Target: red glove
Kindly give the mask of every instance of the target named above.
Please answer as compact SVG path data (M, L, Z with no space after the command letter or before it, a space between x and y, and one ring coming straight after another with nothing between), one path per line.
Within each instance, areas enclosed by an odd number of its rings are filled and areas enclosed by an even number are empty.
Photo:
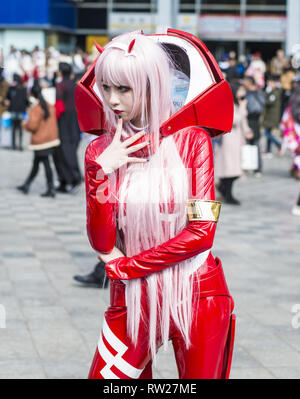
M106 271L109 278L123 280L144 277L154 272L157 272L194 256L211 248L212 247L216 226L216 222L206 221L195 221L189 223L187 227L176 236L164 243L156 247L141 252L141 253L131 257L122 257L106 263ZM174 136L175 142L183 137L190 141L189 152L189 159L185 161L185 165L188 169L191 184L190 191L190 198L215 200L214 186L213 155L211 141L206 132L198 128L193 127L185 129ZM180 155L186 145L179 146L179 151ZM177 138L179 134L184 134L184 136Z

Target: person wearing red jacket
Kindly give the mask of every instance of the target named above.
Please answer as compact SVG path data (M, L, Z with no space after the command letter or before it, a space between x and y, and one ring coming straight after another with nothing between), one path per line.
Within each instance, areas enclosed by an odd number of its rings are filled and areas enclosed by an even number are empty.
M178 63L179 48L174 52L174 41L187 46L187 53L200 52L177 33L172 31L168 38L157 35L148 37L136 32L120 36L109 43L92 67L95 80L88 70L75 97L80 126L88 132L88 125L102 113L102 122L93 126L103 126L100 137L90 142L85 155L85 172L87 207L87 232L92 247L98 252L100 260L106 263L106 271L110 281L110 305L105 313L102 331L89 374L90 379L117 378L152 378L151 364L156 358L156 351L162 346L166 349L171 339L174 348L179 378L228 378L233 346L234 328L233 301L227 286L220 261L211 254L220 205L215 199L212 144L208 131L198 126L210 126L211 136L230 131L232 123L232 96L215 62L211 63L214 74L208 71L208 64L201 56L203 80L199 83L198 92L206 92L206 97L191 101L196 95L189 91L183 95L185 106L176 111L171 87ZM200 105L209 104L213 88L213 103L218 107L218 92L230 105L223 105L230 118L222 124L207 121L214 117L211 112L203 116L206 121L195 120ZM188 68L183 66L180 71L192 82L196 70L192 61ZM100 99L97 113L93 114L93 104ZM91 111L88 121L82 107ZM180 118L172 124L172 117L179 114ZM183 86L180 81L176 88ZM165 44L159 43L161 37ZM194 113L192 117L190 102Z

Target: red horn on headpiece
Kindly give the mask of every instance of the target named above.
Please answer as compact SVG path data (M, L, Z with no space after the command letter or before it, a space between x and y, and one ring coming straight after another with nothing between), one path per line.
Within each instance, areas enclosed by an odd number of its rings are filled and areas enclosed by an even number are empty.
M95 46L99 52L101 54L104 50L97 42L95 39L94 44Z
M131 52L135 42L135 39L133 39L130 43L128 49L128 53L130 53Z

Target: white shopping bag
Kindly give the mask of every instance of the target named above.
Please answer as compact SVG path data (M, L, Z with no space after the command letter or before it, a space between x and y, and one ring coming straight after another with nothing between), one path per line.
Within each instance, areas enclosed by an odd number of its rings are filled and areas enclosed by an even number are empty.
M258 169L258 149L256 145L253 145L247 144L243 146L242 147L242 169L245 170L254 170Z
M11 127L7 128L1 127L0 125L0 147L9 148L13 147L12 146L12 131Z

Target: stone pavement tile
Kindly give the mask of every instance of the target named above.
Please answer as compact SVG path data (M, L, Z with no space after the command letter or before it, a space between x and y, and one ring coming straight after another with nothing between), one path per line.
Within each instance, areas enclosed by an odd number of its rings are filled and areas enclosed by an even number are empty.
M269 368L270 370L274 367L299 367L300 361L300 353L292 350L288 351L280 350L275 346L271 349L262 351L257 349L253 349L249 350L250 354L265 367Z
M18 271L18 267L13 267L9 268L8 273L10 280L16 284L18 286L23 283L34 283L37 285L41 284L45 284L48 285L47 277L43 271L40 266L27 268L22 270L20 270L20 265Z
M35 257L35 254L32 252L19 252L21 253L13 252L4 252L3 254L2 252L2 257L5 263L6 259L12 259L15 264L16 262L20 265L24 264L23 263L23 261L27 261L31 262Z
M39 220L35 221L30 219L25 221L18 221L18 225L21 226L19 227L25 230L30 229L34 229L34 230L42 228L43 229L47 229L47 224Z
M5 371L0 373L0 381L1 379L5 379L9 380L12 379L16 380L17 379L24 380L45 379L45 373L42 371L38 371L34 373L29 374L25 372L26 373L23 373L19 374L13 371L5 372Z
M7 254L12 254L10 255L16 254L16 256L21 256L18 254L26 253L31 254L29 255L34 256L33 252L33 248L28 241L24 242L24 244L22 244L18 239L18 245L14 244L16 243L16 237L12 236L10 240L10 243L5 245L5 248L1 248L2 256L7 256Z
M237 287L235 286L234 279L228 284L230 289L232 285L236 288L231 292L232 296L235 292L236 296L234 297L235 303L235 310L241 309L243 314L241 315L243 316L245 312L250 313L250 309L253 318L257 312L261 312L261 308L265 306L272 306L271 295L270 298L262 294L256 292L255 288L251 288L251 286L245 288L244 290L241 286Z
M42 262L42 266L45 272L53 272L68 271L71 273L74 268L74 271L77 267L76 264L76 260L75 260L71 258L73 257L69 256L68 257L61 259L63 258L53 260L51 259L44 259L40 262Z
M287 326L274 326L274 333L275 331L277 337L290 346L292 350L294 350L299 353L300 353L300 332L299 328L293 328L291 324Z
M62 272L58 271L54 273L51 271L52 272L47 272L48 277L56 291L57 295L61 297L69 296L73 297L78 295L78 287L75 281L73 281L71 272L66 270ZM83 296L82 300L86 302L86 297ZM74 268L73 274L77 273L75 269Z
M18 315L7 312L7 317L6 324L5 328L0 328L0 360L13 359L20 359L38 357L35 350L33 341L25 321L18 317Z
M276 377L267 369L262 367L258 368L240 368L232 367L231 370L229 379L273 379Z
M7 278L7 273L5 273L5 280L3 276L3 278L1 278L1 274L3 274L0 265L0 303L3 303L3 299L8 297L8 296L12 294L12 290L13 290L12 284Z
M5 265L8 271L10 267L19 267L21 273L22 270L26 270L27 266L29 268L37 266L40 266L40 260L36 258L34 253L34 256L27 257L21 258L23 257L10 257L2 258L4 266Z
M70 232L66 231L64 232L60 232L56 234L57 239L64 243L65 244L70 243L71 245L82 244L83 241L84 243L84 237L86 237L83 233L79 231L74 232Z
M93 328L93 332L96 331L98 333L94 335L99 335L102 327L104 313L103 308L99 309L89 309L88 311L83 309L83 310L78 311L75 313L74 311L69 313L69 314L72 319L72 321L79 331L83 332L87 332L91 331L91 328Z
M275 377L281 379L300 379L300 367L273 367L272 370L272 375L273 373Z
M81 242L79 243L71 243L65 242L64 245L64 249L69 252L73 253L76 255L77 253L81 255L82 256L81 254L83 254L83 256L88 256L92 254L95 256L96 255L94 251L92 250L90 245L88 241L86 242L83 241L81 237Z
M14 285L15 293L19 300L30 298L49 298L55 296L55 292L53 288L49 284L48 279L39 279L35 280L22 280Z
M89 351L90 357L90 362L92 362L93 357L96 350L97 350L97 346L99 339L100 336L102 323L99 324L99 323L94 326L90 323L90 329L87 329L81 330L81 334L83 337L85 341Z
M290 351L294 348L290 344L284 341L278 336L275 334L268 334L262 337L255 336L251 336L250 333L248 337L237 335L238 341L240 346L246 350L247 352L251 352L251 350L274 350L274 346L276 349L276 351Z
M34 358L30 359L19 359L11 361L12 360L4 360L0 359L0 379L28 379L32 378L37 379L42 379L46 377L43 368L38 360Z
M21 320L23 319L23 315L22 310L20 304L18 300L15 296L13 289L12 291L7 293L5 292L0 294L0 301L1 305L3 305L5 309L6 324L8 327L10 320L14 320L16 319Z
M33 250L36 252L46 252L50 250L56 252L63 251L64 249L63 245L60 240L54 239L44 238L41 240L40 238L39 241L35 242L32 243Z
M57 305L57 297L54 295L48 296L50 295L41 296L37 295L37 296L28 294L25 297L19 296L18 300L21 308L26 307L37 307L42 306L40 307L47 306L53 306Z
M58 361L54 359L46 359L48 358L43 359L43 367L46 374L46 378L53 379L87 379L90 367L92 362L92 358L88 357L79 358L75 361L70 361L62 359Z
M261 367L261 365L249 352L239 345L235 344L232 361L232 367L239 368L257 368Z
M22 309L23 314L27 321L30 321L35 319L42 320L44 319L46 323L50 320L65 320L69 318L69 316L65 309L62 306L58 305L53 305L51 306L23 306Z
M30 243L31 242L36 242L37 239L45 238L44 239L48 238L48 237L52 239L54 236L55 238L55 232L49 229L42 228L39 226L38 228L34 226L33 227L27 226L25 230L24 229L24 234Z
M19 333L12 331L8 328L7 332L4 335L3 331L0 331L0 337L1 341L0 350L0 360L14 360L18 361L20 359L29 359L36 358L38 361L38 356L35 350L35 348L31 338L29 334Z
M46 323L44 319L33 319L27 322L33 339L35 343L35 347L40 357L46 359L56 360L58 363L64 360L68 360L70 363L89 356L89 350L85 343L85 341L79 333L70 322L50 320Z
M268 326L277 325L287 325L291 323L291 316L290 312L288 312L276 306L269 306L265 303L263 307L263 312L260 312L255 309L249 308L248 311L250 315L254 318L260 323L264 325L270 325Z
M63 296L62 300L64 305L72 316L85 315L89 315L92 317L98 317L107 309L104 307L109 306L110 294L109 289L102 289L98 288L86 287L82 285L77 285L75 281L73 287L76 293L76 299L73 294Z
M171 343L169 341L169 345L166 353L163 349L164 348L160 348L157 355L156 364L154 364L152 368L153 370L153 377L154 379L158 378L167 379L178 379L178 373L173 348Z
M52 261L68 259L70 258L70 254L62 250L60 251L54 251L46 250L44 251L36 251L35 253L36 257L42 261L47 260L54 260Z
M57 234L58 233L63 233L67 232L69 233L71 232L75 234L81 234L81 228L78 226L73 226L75 225L71 223L69 224L63 223L65 224L59 225L48 226Z
M295 293L291 292L288 294L281 294L273 295L271 299L274 304L285 311L288 314L290 314L290 319L292 319L295 314L294 310L292 309L296 306L298 311L299 309L300 311L300 297L299 293Z

